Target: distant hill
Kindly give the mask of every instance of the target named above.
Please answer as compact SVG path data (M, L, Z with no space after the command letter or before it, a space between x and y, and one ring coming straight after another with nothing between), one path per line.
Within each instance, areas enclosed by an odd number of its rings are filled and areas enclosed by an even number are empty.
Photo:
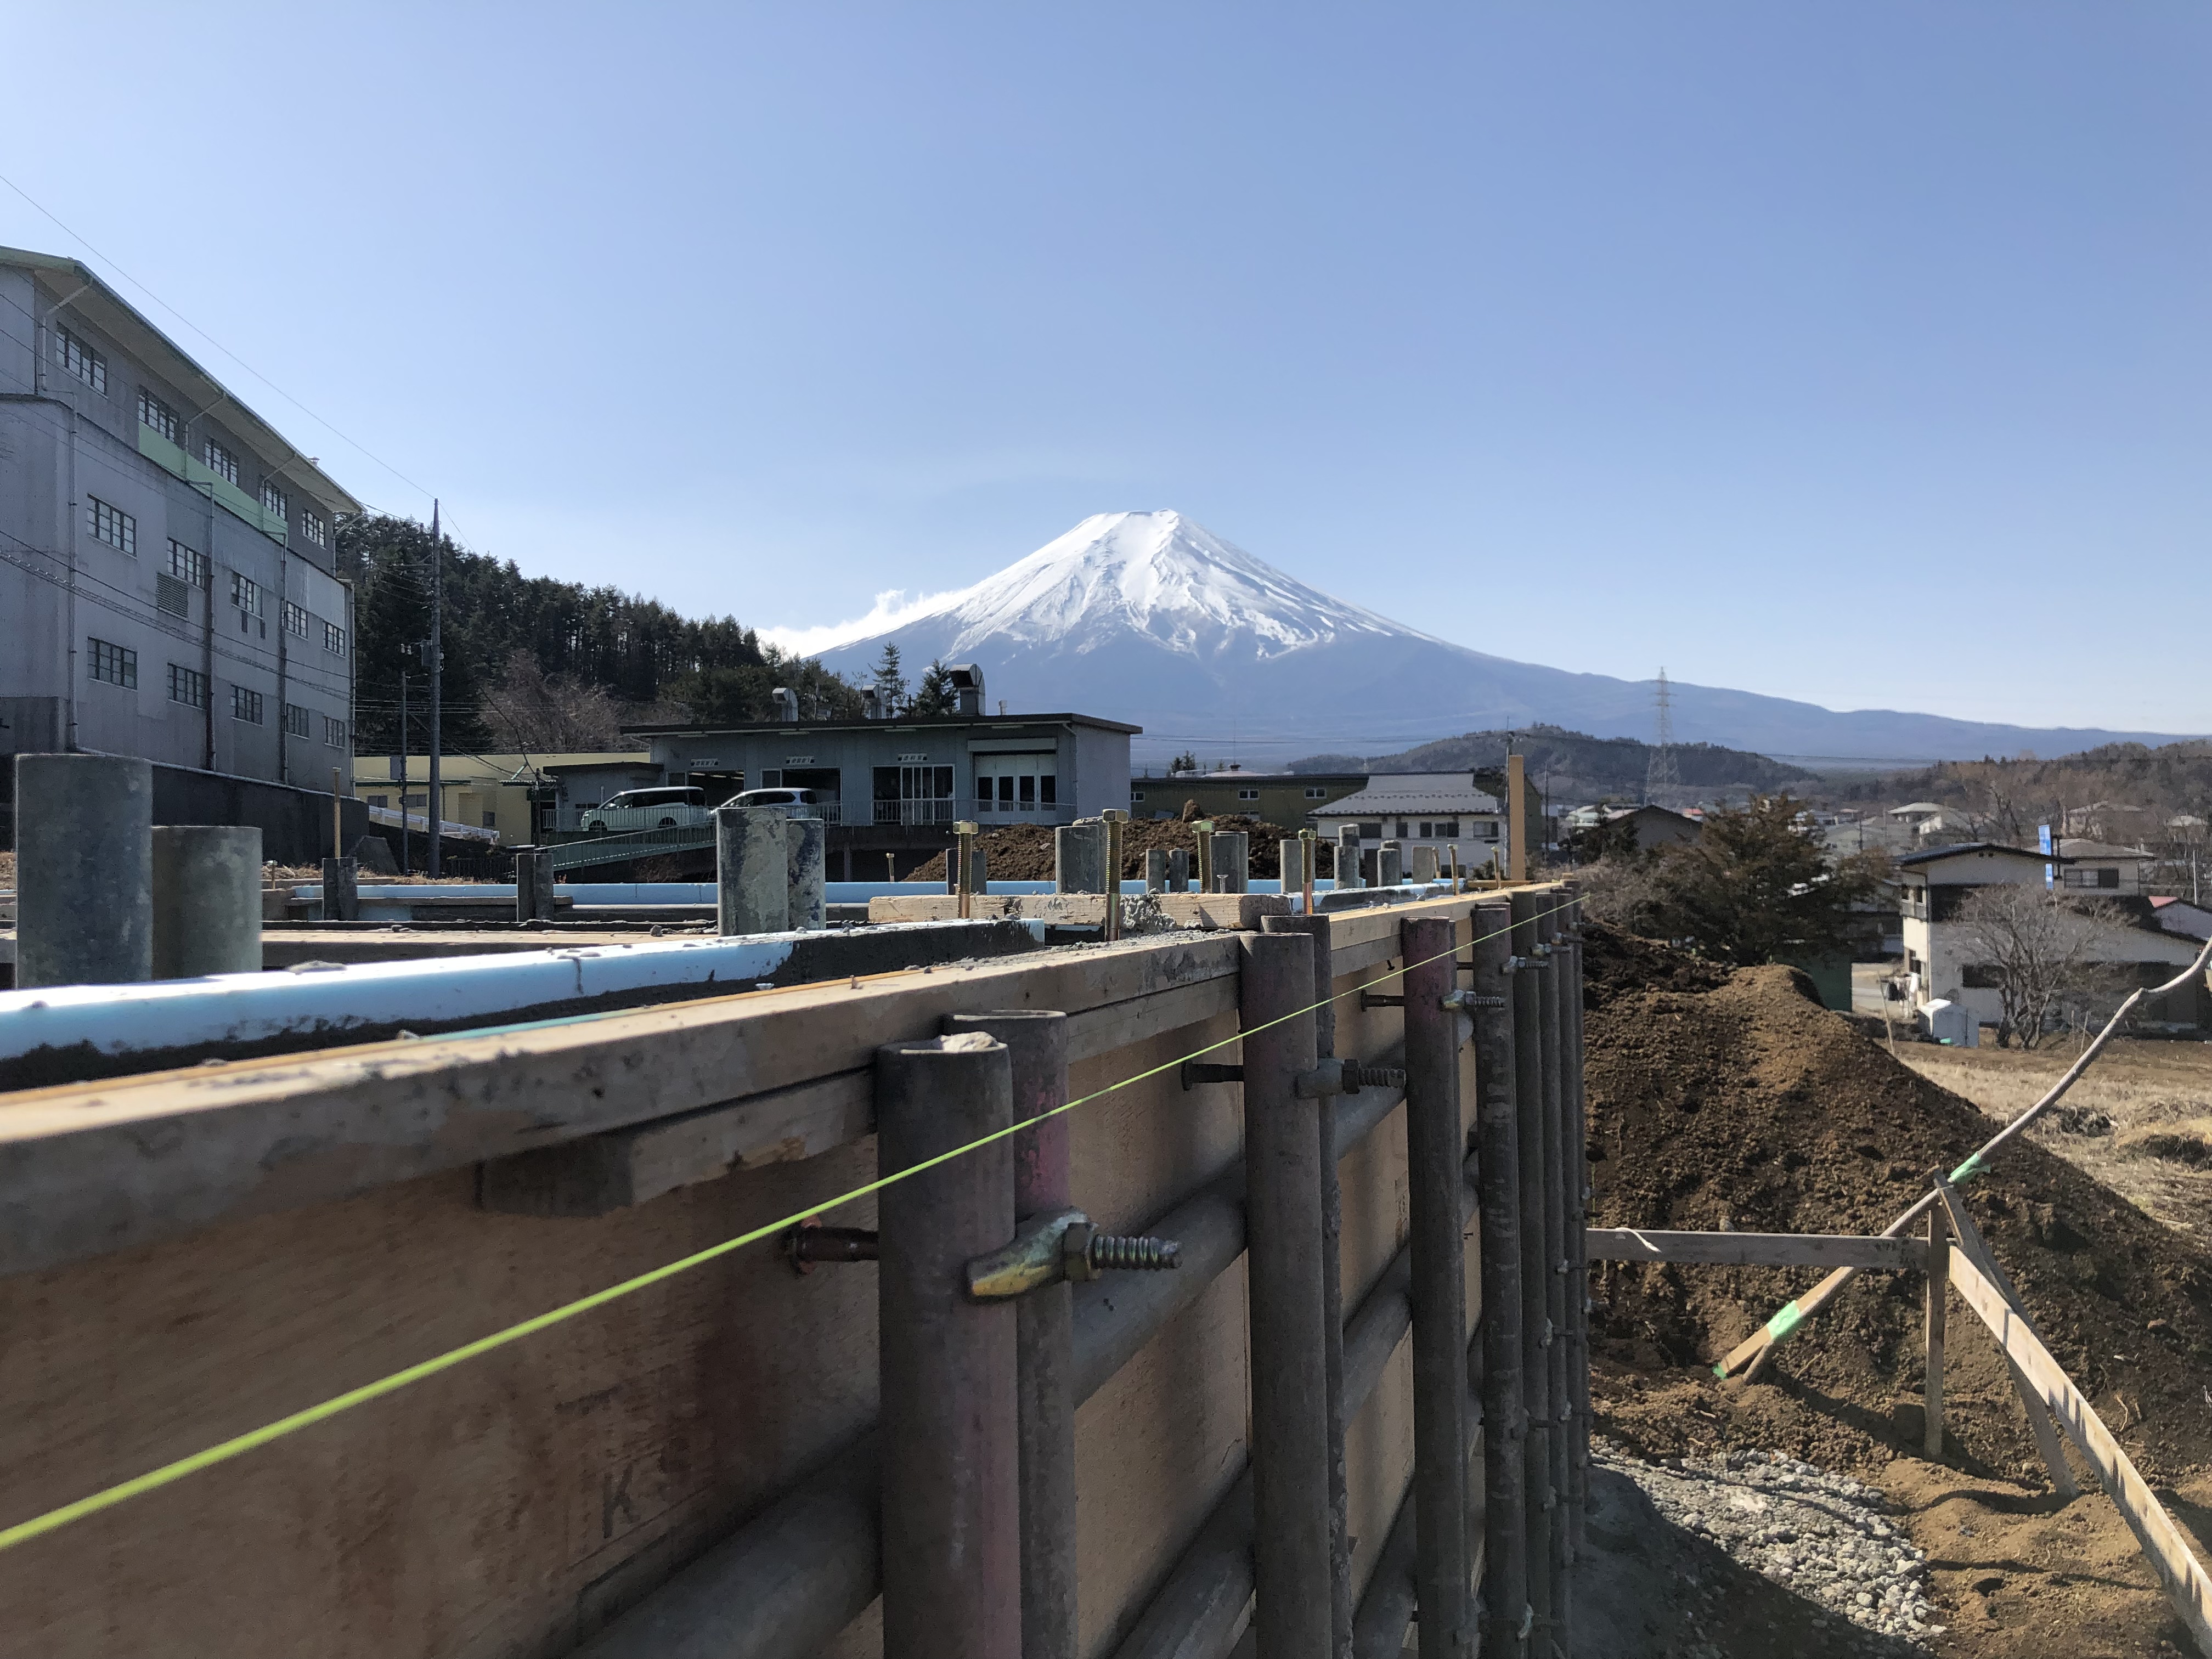
M1636 738L1595 737L1547 725L1512 731L1478 732L1438 740L1395 754L1367 757L1340 753L1312 756L1289 764L1292 773L1358 770L1384 774L1394 773L1503 770L1510 741L1523 757L1528 777L1552 796L1596 799L1611 797L1642 799L1651 753L1650 746ZM1699 742L1674 746L1679 788L1662 791L1661 805L1680 805L1813 784L1816 775L1753 752Z
M2154 747L2137 743L2112 744L2055 757L1959 761L1858 781L1832 793L1838 802L1897 804L1925 799L1947 808L1946 819L1964 833L2032 847L2039 823L2064 822L2071 833L2154 848L2203 845L2212 811L2212 741L2192 739ZM2203 865L2212 875L2212 858Z

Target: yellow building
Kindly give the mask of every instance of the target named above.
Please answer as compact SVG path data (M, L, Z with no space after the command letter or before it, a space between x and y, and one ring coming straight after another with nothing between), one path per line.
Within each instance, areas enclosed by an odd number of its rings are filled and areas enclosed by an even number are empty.
M446 754L441 760L441 819L447 837L494 840L501 846L534 845L546 831L572 827L575 811L624 789L662 784L663 770L642 750L545 754ZM404 810L410 829L420 834L427 826L428 757L420 755L407 757L404 786L392 775L396 757L356 757L353 787L370 810L372 822L397 830Z
M1202 818L1244 814L1294 830L1307 827L1307 814L1364 787L1369 781L1366 774L1286 774L1226 770L1131 776L1129 811L1134 818L1178 817L1187 802L1195 802Z

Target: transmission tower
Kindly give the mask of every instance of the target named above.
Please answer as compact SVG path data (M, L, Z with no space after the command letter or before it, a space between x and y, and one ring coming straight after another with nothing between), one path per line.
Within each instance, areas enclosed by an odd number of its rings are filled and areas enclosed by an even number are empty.
M1656 691L1656 730L1654 742L1649 756L1644 792L1647 804L1656 804L1660 789L1678 787L1680 783L1674 752L1671 711L1671 689L1663 665L1658 672Z

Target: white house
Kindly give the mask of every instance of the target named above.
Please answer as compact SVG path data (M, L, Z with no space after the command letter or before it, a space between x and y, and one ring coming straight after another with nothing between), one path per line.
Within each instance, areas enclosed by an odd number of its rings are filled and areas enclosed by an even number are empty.
M2135 896L2145 894L2157 855L2143 848L2114 845L2081 838L2067 837L2058 842L2058 851L2068 861L2059 871L2062 887L2086 896Z
M1456 846L1462 869L1488 864L1494 851L1502 866L1509 858L1504 813L1496 798L1474 787L1467 773L1374 775L1364 788L1325 805L1308 814L1324 840L1336 842L1345 823L1356 824L1362 850L1377 847L1385 840L1397 841L1409 854L1415 846L1433 845L1442 863L1449 864L1449 848Z
M1929 848L1899 859L1897 873L1910 1004L1917 1010L1939 999L1965 1006L1978 1023L1996 1024L2002 1014L1996 969L1978 960L1972 941L1955 921L1963 902L1976 888L2002 883L2043 885L2046 864L2056 863L2062 878L2069 866L2037 852L1984 842ZM2164 981L2193 960L2200 943L2162 926L2149 898L2092 890L2069 896L2108 898L2116 920L2100 930L2095 959L2146 985ZM2137 1015L2139 1024L2181 1030L2212 1027L2212 993L2202 986L2184 987L2155 1006L2143 1006Z

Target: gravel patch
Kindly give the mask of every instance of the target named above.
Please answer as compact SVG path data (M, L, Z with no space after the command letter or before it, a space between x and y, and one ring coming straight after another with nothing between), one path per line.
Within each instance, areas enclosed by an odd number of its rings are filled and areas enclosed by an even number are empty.
M1635 1482L1665 1519L1711 1541L1733 1559L1797 1595L1818 1603L1872 1633L1927 1649L1944 1631L1928 1597L1927 1557L1891 1517L1890 1504L1880 1489L1776 1452L1736 1452L1646 1463L1601 1438L1592 1444L1592 1460Z

